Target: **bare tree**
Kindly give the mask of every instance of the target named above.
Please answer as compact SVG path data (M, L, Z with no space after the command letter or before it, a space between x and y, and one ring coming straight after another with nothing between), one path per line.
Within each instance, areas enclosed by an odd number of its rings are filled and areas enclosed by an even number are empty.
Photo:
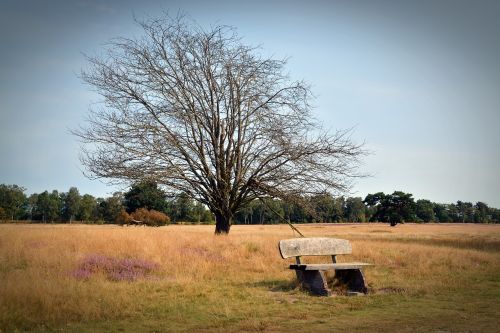
M144 36L138 39L119 38L111 41L105 55L96 57L88 57L89 68L82 73L83 80L95 89L104 99L102 108L91 110L87 125L74 132L84 142L82 160L93 178L107 178L113 181L131 181L150 178L172 192L183 192L207 206L216 217L215 234L228 233L234 214L254 199L265 196L285 199L330 191L342 191L347 189L352 176L356 176L357 159L363 152L360 146L352 143L346 131L331 134L322 131L318 123L312 119L309 102L311 95L309 88L304 82L292 82L284 72L285 61L259 56L258 49L243 44L233 28L219 25L206 31L186 18L166 18L138 23L144 28Z

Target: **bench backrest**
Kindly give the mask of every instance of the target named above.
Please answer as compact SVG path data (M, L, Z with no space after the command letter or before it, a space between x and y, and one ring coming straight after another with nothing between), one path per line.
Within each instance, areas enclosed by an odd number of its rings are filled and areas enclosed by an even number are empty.
M350 242L344 239L328 238L321 238L298 238L282 240L279 243L279 248L282 258L298 257L303 256L320 256L331 255L333 256L343 254L351 254L352 250Z

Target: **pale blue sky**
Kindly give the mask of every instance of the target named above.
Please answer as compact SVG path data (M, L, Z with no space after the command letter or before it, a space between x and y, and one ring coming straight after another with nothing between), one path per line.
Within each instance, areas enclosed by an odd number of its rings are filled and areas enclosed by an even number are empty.
M235 26L247 44L262 45L264 52L279 57L291 56L288 69L294 78L302 78L311 83L316 96L314 113L330 129L355 128L353 140L364 141L373 154L365 158L362 170L374 176L357 181L352 194L364 197L367 193L400 190L438 202L483 201L492 206L500 207L500 46L500 1L211 1L12 1L0 0L0 183L17 184L26 187L29 193L55 189L65 191L76 185L82 192L105 197L116 189L97 181L90 181L83 176L78 158L78 142L67 130L81 124L90 105L99 99L76 77L85 62L82 52L94 54L103 49L103 44L112 37L138 35L140 31L132 17L158 16L164 9L176 14L178 10L185 11L202 26L225 24Z

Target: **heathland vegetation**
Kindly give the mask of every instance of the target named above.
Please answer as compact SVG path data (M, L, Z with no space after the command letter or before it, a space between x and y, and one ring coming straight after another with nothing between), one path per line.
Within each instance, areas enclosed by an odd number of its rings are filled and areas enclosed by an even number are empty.
M71 222L76 221L93 224L122 224L133 218L137 220L152 220L151 225L185 222L214 224L214 216L203 204L196 202L185 194L170 197L154 182L146 181L134 184L125 193L117 192L106 198L97 198L89 194L80 194L77 188L71 187L68 192L48 191L27 195L21 186L0 184L0 220L20 220L36 222ZM364 199L359 197L334 197L328 194L310 196L303 198L304 205L290 204L278 199L264 198L254 200L235 214L235 224L275 224L288 222L297 223L306 223L323 222L329 223L346 222L389 222L393 224L404 222L427 222L500 223L500 209L493 208L482 202L473 203L460 201L448 204L435 203L424 199L415 200L411 194L395 190L392 194L376 193L367 195ZM143 215L148 211L152 217Z
M90 225L4 224L0 226L0 331L73 332L314 332L497 332L500 294L500 226L491 224L403 224L394 229L385 224L307 224L297 226L306 235L349 239L353 246L353 255L339 260L371 262L375 265L364 270L369 289L368 295L363 297L346 297L342 288L336 289L334 297L313 297L297 288L294 272L286 268L292 261L281 259L277 246L278 240L295 237L287 225L250 226L235 225L227 238L213 235L213 226L195 225L174 225L156 228L122 227L110 225Z
M86 124L73 132L83 142L82 161L91 177L133 184L128 191L100 199L71 187L67 192L47 191L27 195L24 187L0 184L0 220L43 223L0 223L0 332L243 332L258 331L281 332L357 332L445 332L498 331L500 288L500 226L486 223L500 222L500 210L479 202L434 203L402 192L368 194L365 198L336 196L329 193L345 193L354 177L362 176L356 169L365 150L351 140L350 131L327 132L311 113L312 94L307 82L290 80L285 61L264 57L257 48L244 44L233 28L216 25L207 30L181 16L150 19L139 23L145 32L139 38L119 38L111 40L102 56L88 57L88 65L80 77L102 97L102 106L91 111ZM281 260L277 247L278 240L295 237L298 230L306 236L347 238L354 247L352 259L375 264L365 270L368 287L368 297L347 297L345 287L334 288L336 297L314 298L299 288L286 260ZM147 224L158 228L122 228L115 224ZM405 224L393 229L376 221L395 225L402 222L441 222L429 224ZM179 225L185 222L215 224L215 228L204 225ZM303 223L291 229L284 222ZM334 222L375 222L342 224Z

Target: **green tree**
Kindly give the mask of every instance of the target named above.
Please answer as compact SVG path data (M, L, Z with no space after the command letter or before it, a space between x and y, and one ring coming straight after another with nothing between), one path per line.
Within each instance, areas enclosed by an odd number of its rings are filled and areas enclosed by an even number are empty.
M255 200L238 212L236 216L236 222L239 224L273 224L284 223L284 220L289 220L291 212L290 209L294 209L301 210L300 206L293 206L278 199L268 198L262 198Z
M188 195L184 193L180 193L176 198L173 204L176 217L177 221L188 221L192 222L196 220L195 214L194 209L195 211L195 206L194 202Z
M292 222L297 223L305 223L310 222L311 218L309 214L308 215L303 205L299 205L292 202L292 203L287 202L283 202L283 207L284 213L286 218Z
M81 197L77 188L75 187L71 187L68 192L62 195L61 197L64 201L63 216L66 221L72 222L75 218L79 212L80 208L81 201Z
M458 218L462 223L469 222L474 222L474 207L472 203L471 202L467 202L457 201L456 208L457 206L458 214Z
M140 208L144 208L151 209L161 212L168 213L167 208L166 195L164 191L159 188L156 182L146 180L136 183L131 186L130 190L124 194L124 200L126 209L129 214Z
M84 194L81 198L79 206L78 215L78 219L82 221L87 222L95 221L97 218L97 209L98 205L96 200L93 196L88 194Z
M491 221L495 223L500 223L500 209L495 208L491 208L489 209L489 213L491 216Z
M30 220L36 219L35 217L36 213L38 197L38 193L34 193L30 195L27 200L26 209L27 218Z
M253 216L253 205L251 204L246 205L246 206L239 210L235 217L235 222L239 224L253 224L252 218Z
M258 200L261 204L263 208L262 222L263 223L271 224L275 224L282 223L281 218L284 218L284 211L282 201L278 199L268 198L263 198Z
M388 207L386 200L386 195L382 192L378 192L374 194L369 194L365 197L364 202L367 207L370 216L369 221L374 222L388 222L386 215L386 211Z
M412 221L416 220L415 211L415 203L412 197L412 194L401 192L403 191L394 191L393 194L387 197L388 201L388 207L389 221L393 226L396 223L407 221Z
M455 204L448 204L447 206L446 204L447 211L450 218L450 222L461 222L461 218L459 210L457 205Z
M202 223L200 222L206 223L210 223L214 220L213 219L210 212L208 211L204 205L198 202L194 202L193 213L194 219L195 217L195 222Z
M346 201L344 214L345 220L346 220L350 222L365 222L366 218L365 211L366 208L364 203L363 202L362 198L357 197L353 198L350 197L346 199Z
M336 221L338 214L341 209L336 201L330 193L324 193L326 194L315 195L310 198L311 206L314 207L314 220L317 222L323 222L328 223Z
M2 208L3 213L4 217L12 220L16 220L20 218L24 215L23 207L27 199L24 193L26 189L17 185L12 185L0 184L0 208Z
M344 213L346 203L344 198L345 197L341 196L340 197L336 197L334 200L333 211L332 218L333 222L342 222L345 212Z
M59 194L57 190L53 190L50 194L47 190L42 193L30 196L30 204L34 204L32 208L32 216L34 220L40 220L43 222L53 222L61 220L61 212L63 203Z
M450 215L450 210L449 205L445 204L439 204L435 203L433 208L436 220L439 222L452 222L453 220L451 216Z
M100 201L99 206L99 213L100 217L107 223L115 223L120 213L124 208L124 197L123 193L119 192L115 192L112 196Z
M206 209L205 208L202 218L202 222L205 223L210 224L214 224L215 222L214 217L210 210Z
M475 211L474 214L474 221L477 223L487 223L491 220L490 210L487 204L483 202L477 202L474 207Z
M283 207L279 201L275 200L270 199L272 198L264 198L259 200L255 200L248 205L247 205L237 213L235 219L237 224L270 224L279 223L280 221L278 214L284 215Z
M61 218L61 214L63 206L63 202L60 200L60 196L57 190L54 190L49 194L48 199L48 205L47 216L49 220L49 221L53 222L54 221L59 221Z
M373 215L370 220L385 222L390 222L392 226L405 221L412 221L416 220L415 209L415 203L411 194L400 191L396 191L389 195L386 195L382 192L367 195L364 201L367 205L375 210Z
M421 220L425 222L430 222L435 220L434 205L431 201L425 199L421 199L416 201L416 209L415 210L417 217Z

